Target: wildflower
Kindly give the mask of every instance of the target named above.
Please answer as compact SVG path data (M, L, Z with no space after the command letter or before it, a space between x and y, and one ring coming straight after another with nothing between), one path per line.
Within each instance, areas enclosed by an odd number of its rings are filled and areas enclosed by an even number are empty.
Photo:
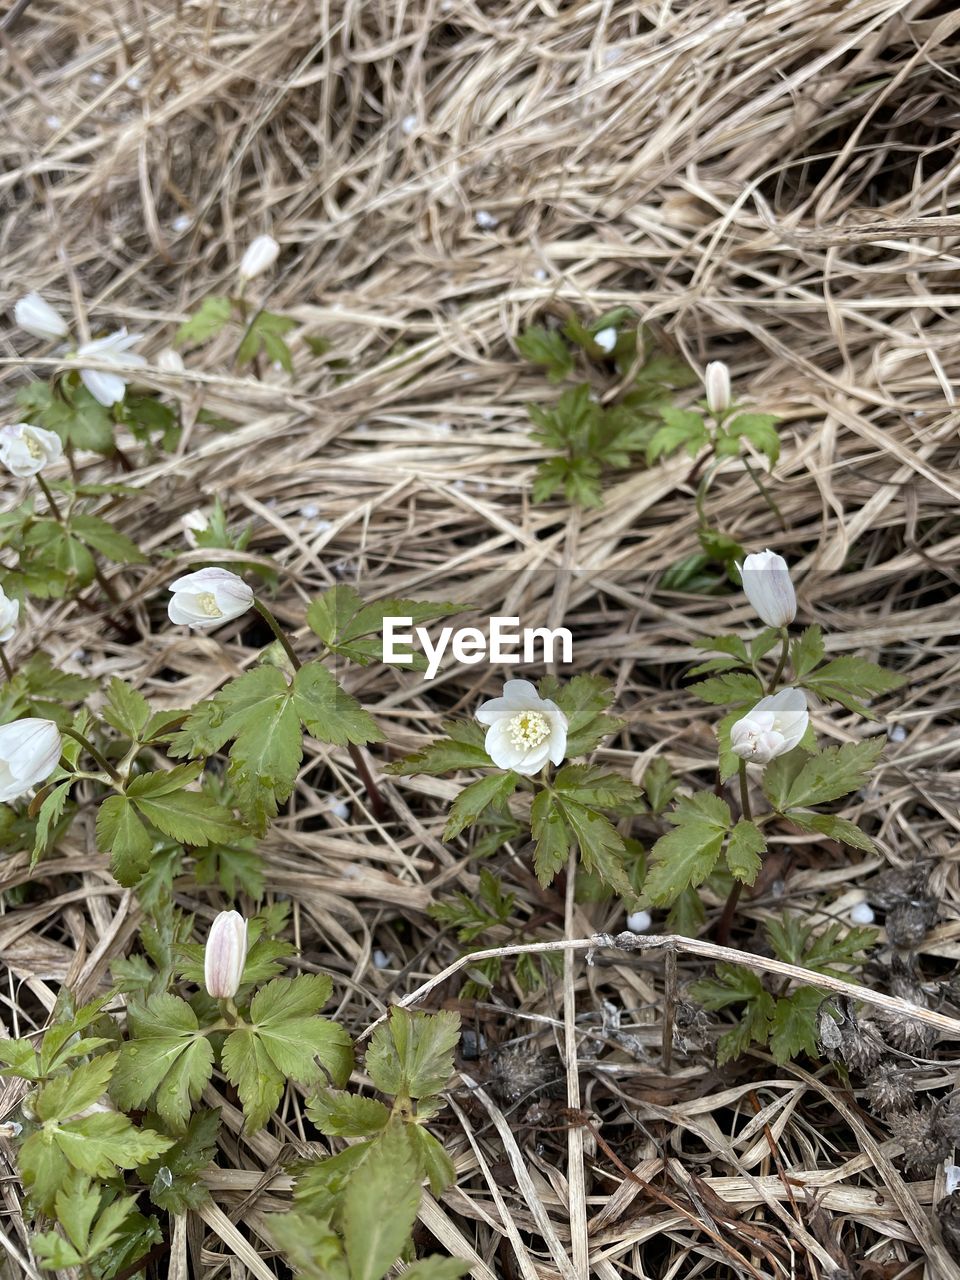
M19 617L20 604L19 600L9 599L0 587L0 643L7 643L15 633Z
M475 214L475 222L478 227L485 230L491 230L496 228L499 224L499 217L486 210L478 210Z
M860 926L867 926L873 923L875 918L874 911L868 903L864 902L860 902L853 905L849 913L849 917L852 924Z
M210 525L206 516L200 509L193 509L181 516L181 524L186 542L192 547L198 547L197 533L206 531Z
M715 415L723 413L730 408L732 400L730 372L728 366L723 361L714 361L707 364L704 379L704 385L708 407L711 413Z
M0 432L0 461L11 473L19 478L25 478L36 475L47 466L59 460L62 455L62 443L59 436L45 429L25 423L4 426Z
M239 269L239 274L243 280L249 280L270 268L276 260L280 251L280 247L276 240L269 235L259 235L249 245L242 258Z
M128 373L132 369L144 367L147 363L144 357L128 349L140 340L141 335L128 333L124 327L114 333L82 344L72 358L80 363L86 358L93 358L99 362L113 366L118 372L95 370L81 367L79 372L82 382L91 395L102 405L109 407L124 400L128 378L121 371Z
M626 922L627 929L633 933L640 934L644 934L648 932L652 923L652 916L648 911L640 910L635 912L628 914Z
M796 596L787 565L783 557L769 550L745 556L743 564L739 566L744 592L760 619L769 626L779 628L787 626L795 620L797 609Z
M62 751L62 740L57 726L53 721L36 718L24 718L0 726L0 803L6 803L17 798L48 777L56 767Z
M51 340L64 337L68 332L68 324L60 314L36 292L31 292L16 302L14 309L15 319L20 328L34 336L44 339Z
M228 999L236 995L242 978L247 952L247 922L237 911L222 911L215 917L208 936L204 954L204 984L210 997Z
M733 725L730 732L731 748L736 755L749 762L764 764L794 749L802 739L807 729L809 718L805 695L801 689L786 688L774 695L763 698L742 718Z
M223 568L206 567L177 579L169 587L172 597L168 604L168 616L173 623L186 625L196 630L209 630L242 615L251 607L254 597L252 589L237 575Z
M485 741L485 750L498 767L529 776L539 773L549 760L557 766L563 761L566 749L568 723L565 715L554 702L541 698L533 684L526 680L510 680L504 683L503 696L483 703L476 712L476 719L488 726Z
M607 354L611 353L614 349L616 345L618 337L617 331L615 327L606 327L593 335L594 342Z

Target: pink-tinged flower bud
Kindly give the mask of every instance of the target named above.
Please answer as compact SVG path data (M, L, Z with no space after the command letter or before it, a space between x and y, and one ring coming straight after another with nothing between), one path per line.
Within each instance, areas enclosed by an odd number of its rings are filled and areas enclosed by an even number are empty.
M260 235L253 240L245 252L240 263L239 274L243 279L248 280L260 274L270 268L278 258L280 247L276 240L269 235Z
M769 550L749 555L739 567L744 591L757 614L769 626L779 628L787 626L795 620L797 609L796 595L785 559Z
M705 371L704 384L708 407L713 414L723 413L730 408L732 401L730 372L728 366L723 361L713 361L708 364Z
M797 747L808 728L809 718L805 694L798 688L786 688L774 695L763 698L742 718L733 725L730 732L730 742L733 753L747 762L765 764Z
M59 460L62 455L62 443L59 436L48 430L25 423L4 426L0 432L0 462L17 478L26 478L36 475L47 466Z
M223 911L216 916L209 932L204 955L204 983L209 996L219 999L233 998L239 988L247 955L247 923L237 911Z
M173 593L168 605L168 616L173 623L199 630L209 630L242 615L251 607L254 599L254 591L237 575L223 568L207 567L179 578L170 584L169 590Z
M37 784L47 779L57 766L62 750L62 740L57 725L52 721L36 718L24 718L0 726L0 803L6 803L23 795Z
M68 325L62 316L36 292L31 292L16 302L14 309L15 320L22 330L42 339L52 340L66 336L68 332Z

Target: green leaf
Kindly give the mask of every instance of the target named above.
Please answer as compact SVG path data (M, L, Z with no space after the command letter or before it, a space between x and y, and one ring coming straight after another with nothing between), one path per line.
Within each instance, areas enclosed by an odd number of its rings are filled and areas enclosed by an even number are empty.
M802 830L809 832L817 832L852 847L869 852L876 852L876 846L870 837L852 822L836 815L820 814L794 809L787 809L783 814Z
M574 366L573 354L558 331L534 325L518 336L516 342L519 353L532 363L542 366L547 370L549 382L558 383L572 371Z
M340 1236L330 1227L328 1219L309 1211L293 1211L269 1214L269 1230L275 1242L283 1251L298 1280L351 1280Z
M859 701L899 689L905 679L875 664L854 656L846 656L834 660L806 675L803 681L804 685L825 698L834 700L847 708L872 719L877 717Z
M116 1065L118 1054L114 1052L102 1055L76 1067L69 1074L58 1076L41 1089L35 1101L35 1113L43 1121L54 1121L66 1119L90 1107L102 1097Z
M387 766L385 771L391 775L408 776L418 774L439 775L460 770L495 766L483 747L484 731L479 725L471 722L446 722L443 727L451 737L430 743L421 750Z
M62 815L73 782L71 778L57 786L45 797L38 813L33 851L31 861L31 870L37 862L49 849L56 827Z
M307 1114L321 1132L330 1137L363 1137L373 1135L386 1127L390 1118L390 1110L382 1103L374 1099L328 1089L322 1089L307 1103Z
M451 807L443 835L445 841L451 841L467 827L473 825L490 805L501 811L519 783L519 776L512 772L490 774L470 784L461 791Z
M558 792L588 807L617 810L622 817L641 812L646 808L642 799L642 790L622 775L606 770L603 766L583 765L565 765L557 774L553 785Z
M697 937L706 919L706 913L699 894L694 888L689 887L682 891L672 905L668 914L666 923L668 931L692 938Z
M576 840L585 869L600 876L611 889L629 900L634 897L634 890L625 872L626 850L623 840L611 822L603 815L560 794L555 793L555 798L569 831Z
M666 756L658 756L648 765L643 777L643 787L651 812L655 815L661 814L673 798L679 784L671 769Z
M153 848L153 840L136 813L132 804L125 796L113 795L103 801L98 810L96 824L97 846L100 850L111 854L111 870L118 883L125 887L135 885L149 864Z
M151 1200L159 1208L172 1213L179 1213L198 1208L210 1196L206 1186L196 1176L213 1162L216 1152L220 1121L219 1111L203 1110L191 1115L185 1132L162 1156L141 1166L139 1172L142 1179L148 1186Z
M817 1013L824 998L822 991L812 987L801 987L786 997L777 1000L773 1016L770 1037L770 1047L777 1062L782 1064L805 1052L812 1057L818 1057L818 1040Z
M790 659L796 679L800 680L811 672L823 659L825 652L821 628L815 624L805 629L800 636L792 641L790 647Z
M373 718L357 700L343 690L329 671L318 662L304 664L296 673L292 688L294 709L310 733L321 741L342 745L350 743L359 745L381 740L382 736Z
M197 1102L213 1071L213 1050L206 1036L201 1033L196 1015L186 1002L168 993L149 996L144 1005L133 1002L127 1008L132 1038L121 1047L119 1063L111 1085L111 1092L118 1104L127 1110L143 1108L156 1093L156 1109L166 1124L178 1131L185 1127L193 1105Z
M579 675L563 684L552 677L547 677L538 684L541 697L555 701L568 720L567 757L571 758L591 752L602 740L622 727L623 721L606 714L613 700L613 690L608 680L595 675Z
M785 807L802 808L835 800L862 787L868 779L870 769L875 765L883 750L885 743L882 738L876 737L851 744L828 748L809 758L792 782L785 799Z
M454 1051L460 1039L460 1019L457 1013L446 1011L434 1014L413 1013L396 1006L390 1010L389 1019L374 1030L365 1060L366 1070L377 1089L388 1095L415 1098L436 1094L446 1087L454 1068Z
M178 328L174 340L176 345L203 343L219 333L230 320L232 313L232 305L228 297L210 295L205 297L197 311Z
M726 424L726 431L732 436L741 436L747 439L762 453L766 455L772 468L778 460L780 449L780 441L775 427L779 420L775 415L755 413L745 413L737 416Z
M252 1133L262 1128L278 1105L286 1083L283 1073L277 1069L258 1035L247 1029L233 1031L227 1038L222 1049L222 1068L228 1079L237 1088L244 1114L246 1131Z
M667 406L660 411L665 425L656 431L647 450L647 462L649 466L662 456L667 456L683 446L693 458L709 440L704 420L699 412Z
M763 688L756 676L745 672L732 672L709 678L695 683L687 688L707 703L724 706L752 704L763 698Z
M760 854L766 850L766 841L761 831L750 821L741 819L731 831L725 853L727 865L732 875L742 882L750 885L754 883L762 865Z
M566 864L570 850L574 844L573 834L568 829L562 812L555 803L553 792L542 789L535 798L531 810L531 832L536 842L534 869L540 883L545 887L551 883L555 876Z
M277 978L258 991L251 1004L250 1019L263 1046L278 1069L285 1076L308 1084L323 1079L317 1057L336 1085L343 1086L349 1078L353 1063L352 1041L346 1031L327 1019L313 1015L330 999L331 981L323 975L300 975L295 978Z
M365 1163L363 1176L350 1179L343 1200L343 1238L352 1280L381 1280L406 1247L419 1209L421 1194L418 1172L401 1125L395 1124L386 1130L377 1143L376 1156Z
M69 527L82 542L117 563L140 564L147 563L147 559L130 539L106 521L91 515L76 513L70 517Z
M431 1256L420 1260L404 1270L401 1280L458 1280L470 1270L471 1264L463 1259Z
M407 1136L415 1152L418 1168L422 1168L428 1178L432 1192L435 1196L439 1196L456 1181L456 1170L453 1162L437 1139L420 1124L409 1124L405 1126Z
M687 887L699 885L712 873L719 859L724 840L732 821L729 808L724 801L710 793L699 793L693 797L682 798L669 820L678 825L657 841L650 853L651 864L643 887L643 897L654 905L670 905Z
M132 739L138 739L151 717L151 709L148 702L138 691L118 677L112 677L107 692L107 701L102 713L104 719L111 725Z
M127 796L136 806L140 814L166 835L181 843L203 847L209 843L224 844L244 834L243 828L236 822L229 810L215 801L207 793L181 790L160 793L150 789L153 778L163 778L163 774L146 774L133 779L127 789Z

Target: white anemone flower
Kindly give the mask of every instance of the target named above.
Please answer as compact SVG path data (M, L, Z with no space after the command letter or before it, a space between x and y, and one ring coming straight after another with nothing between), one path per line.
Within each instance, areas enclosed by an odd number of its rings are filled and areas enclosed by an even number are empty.
M35 476L46 467L60 459L63 451L61 438L55 433L28 423L20 423L4 426L0 431L0 463L15 476L22 479Z
M38 783L44 781L56 769L62 750L62 739L57 726L53 721L37 718L24 718L0 726L0 803L6 803L23 795Z
M566 750L568 722L563 712L553 701L542 698L529 680L516 679L505 682L502 696L483 703L476 712L476 719L488 727L485 739L485 749L497 767L528 776L538 774L549 761L558 766L563 761Z
M98 363L114 366L112 370L105 371L80 367L80 377L87 390L100 404L109 407L124 400L130 371L147 366L145 357L128 350L142 339L140 334L128 334L123 328L114 333L82 344L73 357L74 361L82 364L84 359L94 358Z
M0 644L5 644L12 639L16 631L19 618L20 606L20 601L16 599L10 599L0 587Z
M279 256L280 248L278 243L272 236L264 234L256 237L250 244L242 257L239 269L239 274L242 279L249 280L267 270L272 266Z
M797 604L795 591L786 562L782 556L767 549L762 552L747 555L739 568L745 594L761 620L771 627L782 628L790 625L796 617Z
M732 726L730 733L731 748L736 755L748 762L765 764L797 747L808 728L809 716L805 694L801 689L790 687L762 699Z
M168 604L168 616L175 625L186 625L197 630L209 630L240 616L252 606L254 598L253 590L236 574L221 568L207 567L181 577L170 584L171 598Z

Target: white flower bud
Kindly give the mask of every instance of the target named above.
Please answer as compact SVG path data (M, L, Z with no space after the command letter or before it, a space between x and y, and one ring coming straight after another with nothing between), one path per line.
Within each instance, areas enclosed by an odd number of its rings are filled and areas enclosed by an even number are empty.
M36 292L31 292L16 302L14 309L15 319L20 328L34 336L44 339L51 340L66 336L69 330L67 323L59 313Z
M794 749L800 742L808 728L809 718L805 694L799 688L786 688L776 694L763 698L742 718L733 725L730 732L730 741L733 752L745 761L764 764Z
M533 684L526 680L511 680L504 683L503 696L483 703L476 712L476 719L489 727L485 739L485 750L499 768L530 776L539 773L549 760L558 766L565 757L568 722L560 708L552 701L541 698Z
M732 401L730 372L728 366L723 361L713 361L708 364L705 371L704 384L708 407L713 414L722 413L729 409Z
M156 357L156 367L163 372L174 374L181 374L185 372L185 363L180 353L169 347L160 351Z
M0 803L6 803L21 796L48 777L56 767L62 751L62 740L57 725L52 721L35 718L24 718L0 726Z
M20 603L18 599L9 599L0 587L0 644L9 642L15 633L19 617Z
M269 235L260 235L253 240L243 255L239 269L239 274L243 279L248 280L260 274L270 268L278 258L280 250L279 244Z
M796 596L787 565L783 557L769 550L747 556L742 565L737 565L741 573L743 589L750 603L762 621L771 627L786 627L795 620L797 609Z
M194 509L181 516L181 524L186 542L192 547L198 547L196 533L206 531L209 526L207 516L199 509Z
M872 924L875 918L874 912L868 903L864 902L859 902L852 907L849 914L849 919L854 925L865 926Z
M107 364L118 370L129 371L146 366L147 362L144 357L128 349L142 339L140 334L127 334L126 328L122 328L114 333L82 344L72 358L76 362L81 362L86 358L94 358L97 362ZM88 392L101 404L108 408L124 399L128 378L119 372L80 368L80 377Z
M612 352L616 346L618 338L618 334L615 327L606 327L593 335L593 340L604 352L608 354Z
M173 593L168 605L168 616L173 623L199 630L211 629L242 615L251 607L254 597L252 589L236 574L221 568L207 567L179 578L170 584L169 590Z
M209 995L214 998L225 999L235 996L240 985L247 953L247 922L237 911L221 911L215 918L210 930L204 952L204 984Z
M59 460L62 455L62 443L58 435L45 429L25 423L4 426L0 432L0 462L15 476L22 478L34 476L50 464Z
M627 916L626 925L628 931L638 934L646 934L650 929L652 922L652 916L647 910L641 910L631 913Z

